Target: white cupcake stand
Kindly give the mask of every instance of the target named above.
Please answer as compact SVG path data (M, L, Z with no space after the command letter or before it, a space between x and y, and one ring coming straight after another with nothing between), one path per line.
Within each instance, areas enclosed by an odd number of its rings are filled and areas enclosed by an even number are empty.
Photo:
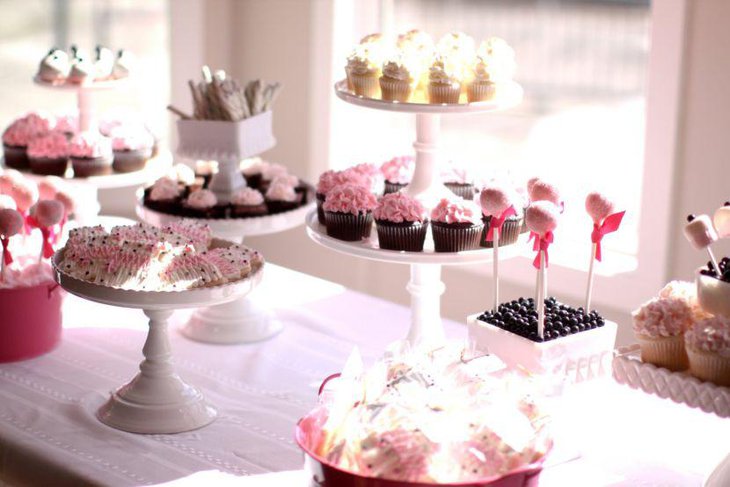
M184 432L205 426L215 419L217 412L205 399L199 390L185 382L177 373L173 365L170 344L167 332L168 319L175 309L187 308L227 303L249 293L260 281L263 269L259 269L243 280L219 286L182 291L156 292L125 290L98 285L71 277L58 268L63 251L58 251L52 259L55 280L68 292L85 299L113 306L142 309L149 320L149 332L143 348L144 359L140 365L140 371L131 381L117 389L97 412L98 419L113 428L136 433L159 434ZM228 246L230 242L214 241L214 246Z
M82 203L77 206L75 218L78 222L85 224L91 224L95 223L100 210L98 199L98 190L103 189L111 189L136 186L149 183L164 175L172 164L172 158L170 152L162 152L149 160L144 169L128 173L119 173L81 178L72 178L68 172L65 179L74 197ZM85 84L61 83L51 83L45 82L35 77L33 81L36 85L50 89L75 92L77 97L77 103L79 118L79 131L95 130L99 126L94 97L95 93L123 88L127 83L127 79L104 81ZM24 175L37 182L44 177L26 172Z
M440 299L446 288L440 278L442 265L463 265L488 263L492 261L492 248L452 253L441 253L433 251L433 243L428 236L423 252L390 251L379 248L374 227L370 239L358 242L346 242L327 236L325 227L318 223L316 211L312 211L307 217L307 231L312 240L332 250L357 257L378 261L411 265L410 280L406 287L411 296L411 323L407 338L412 345L437 346L445 340L440 311ZM447 115L491 112L514 107L522 101L522 88L514 82L499 87L497 97L492 101L464 104L441 104L403 103L372 99L356 95L347 89L347 82L343 80L335 84L335 94L346 102L363 107L396 112L416 114L415 168L411 183L403 191L423 202L427 208L432 208L443 196L454 195L441 183L439 167L441 161L439 155L440 120L442 115ZM500 247L500 261L520 254L519 244Z
M177 122L180 142L178 153L186 158L218 161L218 172L214 175L209 187L221 201L228 202L232 194L246 185L239 168L240 160L257 155L274 147L276 143L271 131L272 121L272 112L265 112L240 122L231 122L184 120ZM248 296L219 305L197 309L180 331L187 337L201 342L227 344L255 342L270 338L282 330L283 325L267 307L257 303L255 296ZM229 219L196 219L209 225L215 236L232 241L242 242L245 236L258 236L281 232L301 225L307 213L315 206L313 202L294 210L269 216ZM152 210L144 206L142 189L137 196L136 212L139 218L148 223L159 226L182 218Z

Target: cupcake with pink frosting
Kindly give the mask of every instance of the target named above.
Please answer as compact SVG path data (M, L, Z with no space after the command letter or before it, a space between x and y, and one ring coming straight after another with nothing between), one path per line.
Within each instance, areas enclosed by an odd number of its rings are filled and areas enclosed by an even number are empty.
M465 167L464 165L449 161L443 169L441 173L442 180L447 188L456 195L465 199L472 200L475 194L474 174Z
M111 172L113 156L111 140L97 132L88 131L77 134L71 140L69 146L69 154L74 173L74 177L86 177L107 174Z
M652 299L633 312L633 330L641 348L641 357L643 362L648 363L674 371L686 370L688 366L688 358L686 353L684 336L685 332L691 328L694 322L691 308L685 300L674 297Z
M381 249L405 251L422 251L428 227L427 211L419 201L401 192L385 194L380 200L373 212L379 243Z
M326 225L323 204L326 199L326 195L335 187L346 183L350 183L367 187L368 183L361 173L350 171L342 171L328 170L321 174L315 190L315 195L317 203L317 214L320 225Z
M144 205L153 210L165 213L174 214L181 214L180 209L180 203L184 197L185 191L184 186L180 185L177 181L168 177L164 177L159 179L150 187L145 190L144 197Z
M404 156L397 156L385 162L381 165L380 169L385 181L385 194L393 193L399 191L409 184L412 178L415 164L415 160L413 156L408 155Z
M150 133L144 127L132 126L121 126L112 130L111 134L113 154L113 166L114 171L123 173L137 171L143 169L148 159L151 157L154 140Z
M684 336L686 349L688 355L690 372L694 376L705 381L709 381L722 386L730 387L730 319L719 316L704 319L695 324Z
M433 209L430 216L435 252L456 252L475 249L479 248L480 238L484 227L481 210L475 201L455 198L449 199L443 198Z
M68 165L69 149L69 143L66 135L61 132L53 131L41 136L33 139L28 146L27 151L31 171L36 174L62 176L65 174Z
M31 113L14 121L4 132L2 137L3 143L3 149L5 165L12 168L23 169L29 167L29 162L27 154L27 148L31 141L36 138L46 134L52 130L54 126L54 122L53 118L40 113Z
M183 200L182 204L183 216L212 219L223 218L226 216L226 210L227 206L218 204L218 200L216 196L212 191L205 189L202 189L192 192Z
M266 215L268 211L263 194L256 189L249 187L244 187L232 195L231 202L231 216L235 218L242 218Z
M357 184L347 183L333 187L327 194L323 207L328 235L341 240L350 241L356 241L370 237L373 218L373 211L377 205L377 199L367 188Z
M346 170L346 172L354 173L363 177L368 185L371 192L377 196L384 194L385 185L385 181L379 167L371 163L361 163Z
M296 191L296 183L289 177L285 176L281 176L276 178L268 184L268 187L265 193L265 200L270 214L274 214L293 210L301 205L302 198L302 194Z

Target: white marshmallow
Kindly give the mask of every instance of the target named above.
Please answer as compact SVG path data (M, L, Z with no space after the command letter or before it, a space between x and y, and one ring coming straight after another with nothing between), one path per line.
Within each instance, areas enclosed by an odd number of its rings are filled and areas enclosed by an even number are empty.
M684 231L685 236L693 246L696 249L700 250L706 248L712 243L718 239L718 235L710 219L707 215L699 215L685 226Z
M714 214L713 220L715 228L720 239L730 237L730 206L723 206L718 208Z

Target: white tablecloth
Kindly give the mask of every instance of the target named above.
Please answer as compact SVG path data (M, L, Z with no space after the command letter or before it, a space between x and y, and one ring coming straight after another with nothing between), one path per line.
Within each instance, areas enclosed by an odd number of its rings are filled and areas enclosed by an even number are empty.
M65 330L61 346L44 357L20 363L0 365L0 483L50 485L140 485L176 481L184 485L229 483L247 486L306 484L306 476L301 472L302 456L292 439L295 422L314 405L317 387L324 377L340 368L355 344L367 361L376 358L386 344L405 335L410 315L406 308L347 290L336 285L269 264L262 287L255 292L256 299L270 302L286 326L282 334L262 343L231 346L206 345L188 340L175 332L171 332L173 351L179 372L188 381L200 387L219 412L217 421L198 431L172 435L137 435L117 431L98 422L93 415L110 391L136 374L147 325L141 312L99 305L68 296L65 306ZM540 485L698 485L730 448L730 422L610 383L577 390L555 421L561 437L560 464L546 470ZM465 336L464 326L446 321L447 335L456 338ZM173 319L177 324L184 322L188 312L178 312ZM268 472L282 472L262 477L252 476Z

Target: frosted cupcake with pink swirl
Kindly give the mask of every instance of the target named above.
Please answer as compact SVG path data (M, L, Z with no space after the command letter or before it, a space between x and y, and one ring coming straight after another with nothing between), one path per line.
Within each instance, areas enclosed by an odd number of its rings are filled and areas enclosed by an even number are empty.
M709 381L722 386L730 386L730 319L721 316L717 316L701 320L685 333L685 343L689 361L690 373L699 379Z
M634 333L641 347L641 353L642 361L673 370L685 370L688 366L688 360L684 343L684 333L691 328L694 323L692 309L685 300L674 297L667 298L657 298L650 300L632 313Z
M296 192L296 188L291 179L286 175L274 179L269 185L265 194L265 198L269 213L274 214L292 210L300 206L302 199L302 194Z
M370 191L376 195L382 195L385 187L384 178L379 168L375 164L369 163L361 163L346 170L346 172L353 173L360 175L367 181Z
M401 192L383 195L373 213L379 240L380 249L411 251L422 251L428 227L427 212L424 206L417 200Z
M415 160L413 156L408 155L404 156L397 156L383 163L380 168L382 174L385 180L385 194L393 193L398 191L410 183L413 175L415 164Z
M113 153L114 157L113 162L113 166L114 171L123 173L137 171L143 169L148 159L151 157L154 140L150 133L143 126L133 125L126 126L122 125L112 129L111 136Z
M86 177L107 174L111 172L113 157L111 140L97 132L88 131L77 134L71 139L69 147L69 153L74 173L74 177Z
M215 193L206 189L201 189L196 191L191 192L183 202L183 216L187 216L195 218L205 218L212 219L225 217L227 206L219 203Z
M9 167L19 169L24 169L29 166L29 162L27 152L27 148L31 141L36 138L46 134L53 129L55 122L53 118L44 114L34 112L16 120L9 126L5 130L2 137L4 158L5 164Z
M369 183L365 177L358 172L348 171L344 171L328 170L321 174L316 187L316 195L318 220L321 225L326 225L323 204L326 199L327 193L335 187L347 183L357 184L367 188Z
M66 135L61 132L53 131L32 140L28 147L27 152L32 173L47 175L64 176L68 165L69 145Z
M449 199L443 198L433 209L430 216L435 249L438 252L456 252L475 249L479 247L479 243L484 224L481 218L481 210L477 204L470 200L458 199L459 198Z
M265 202L263 194L255 188L245 187L234 193L231 199L231 207L232 217L239 218L266 215L268 211Z
M377 205L377 199L366 187L352 183L345 183L331 189L327 194L327 198L323 205L328 235L345 241L356 241L369 237L373 219L372 212Z

